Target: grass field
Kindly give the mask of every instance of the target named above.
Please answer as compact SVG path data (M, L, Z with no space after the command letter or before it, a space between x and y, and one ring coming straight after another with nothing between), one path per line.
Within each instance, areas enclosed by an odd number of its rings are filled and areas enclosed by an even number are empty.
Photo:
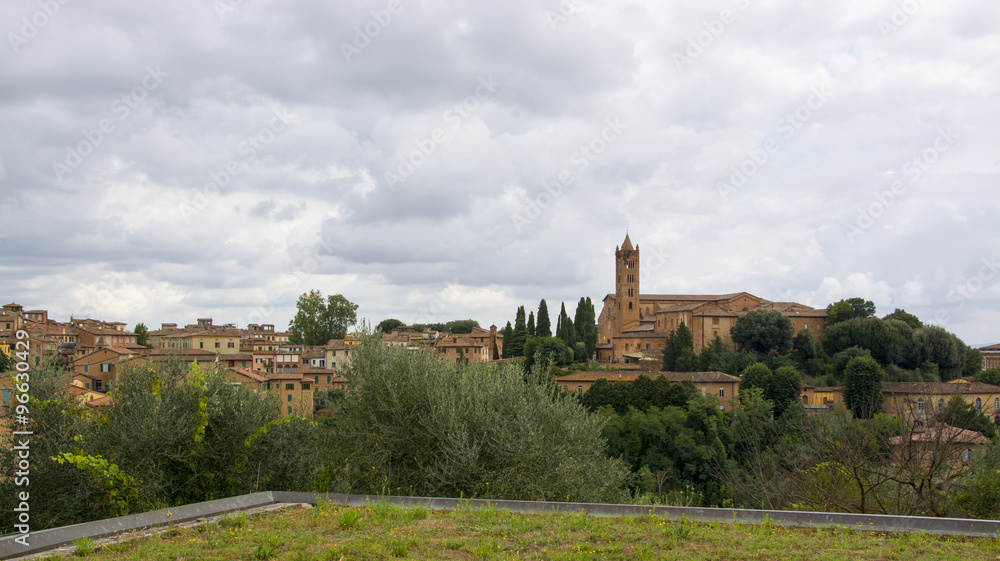
M73 552L48 559L153 560L251 559L316 560L410 558L415 559L649 559L1000 559L1000 545L994 538L949 538L918 534L885 534L845 528L805 529L786 528L770 524L744 525L693 522L682 518L671 520L651 515L631 518L601 518L578 514L514 514L502 509L460 508L453 511L435 511L422 507L399 507L377 502L360 508L323 504L311 509L297 507L259 515L233 514L192 528L171 528L158 535L133 538L106 545L80 541Z

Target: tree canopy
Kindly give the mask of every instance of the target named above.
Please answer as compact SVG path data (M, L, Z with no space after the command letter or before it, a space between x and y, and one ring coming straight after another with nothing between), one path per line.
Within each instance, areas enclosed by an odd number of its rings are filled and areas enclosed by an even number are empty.
M845 368L846 380L843 393L843 398L846 406L853 413L856 418L869 419L881 410L883 400L882 391L884 375L879 365L872 357L857 356L849 360Z
M376 326L376 330L382 333L391 333L395 329L405 324L402 321L394 318L388 318L383 320Z
M312 290L299 296L297 303L297 313L291 321L288 330L290 334L289 341L296 344L313 345L323 345L332 339L341 339L345 337L348 329L357 323L356 313L358 306L348 300L342 294L330 295L325 300L319 290Z
M876 311L876 305L871 301L856 297L839 301L835 303L828 305L827 310L828 314L826 324L828 326L854 318L865 318L874 316Z
M774 351L780 354L787 353L792 346L795 333L790 319L777 310L771 309L757 309L748 312L737 319L731 331L732 340L743 350L748 350L764 354Z

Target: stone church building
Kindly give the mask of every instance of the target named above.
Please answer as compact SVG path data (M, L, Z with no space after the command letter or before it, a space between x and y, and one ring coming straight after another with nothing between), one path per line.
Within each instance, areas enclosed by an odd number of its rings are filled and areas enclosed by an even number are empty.
M598 360L616 363L636 362L644 358L659 360L667 336L683 321L693 333L695 353L699 352L718 334L730 349L737 349L731 338L730 331L738 317L753 309L775 309L791 319L796 333L807 328L817 342L826 319L826 309L818 309L792 302L774 302L743 292L709 295L640 294L640 253L638 245L634 246L626 234L623 244L615 250L615 291L604 298L604 305L598 319L598 342L596 350Z

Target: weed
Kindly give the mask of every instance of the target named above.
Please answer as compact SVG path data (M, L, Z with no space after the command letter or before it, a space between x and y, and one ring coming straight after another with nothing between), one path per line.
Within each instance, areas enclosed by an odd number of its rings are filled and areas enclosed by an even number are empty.
M224 528L242 528L247 524L248 518L246 512L241 511L239 512L223 514L219 521L219 525Z
M265 535L261 537L261 541L253 552L252 557L257 560L261 561L269 559L275 555L281 544L280 540L277 536L271 535Z
M361 527L360 516L357 510L345 510L338 516L338 524L343 529L353 529Z
M78 557L90 555L94 550L95 541L88 537L82 537L72 542L75 546L74 555Z
M409 548L408 544L399 541L391 543L390 550L394 557L407 557L409 553Z
M651 561L654 557L654 552L652 548L649 544L644 544L637 548L634 554L634 558L639 561Z

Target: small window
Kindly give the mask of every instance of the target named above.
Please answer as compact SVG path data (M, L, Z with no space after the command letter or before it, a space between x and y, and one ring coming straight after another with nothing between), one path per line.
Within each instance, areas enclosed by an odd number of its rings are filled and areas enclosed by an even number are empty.
M942 398L938 400L938 412L944 412L945 408L945 400Z
M6 388L5 388L3 389L2 390L2 403L9 403L10 401L10 390Z
M235 348L235 343L233 342L228 342L227 347L230 348Z
M328 375L327 378L327 384L330 384L331 382L331 376Z
M287 401L290 402L292 401L292 395L289 394L287 397Z
M83 365L83 371L84 373L88 373L89 369L89 365Z
M579 387L578 385L578 393L582 394L583 392L583 388L581 384Z
M994 401L994 412L1000 412L1000 398L995 398Z
M969 462L970 458L970 448L969 450L968 448L963 450L962 459L963 462Z
M290 384L286 384L285 389L288 390L294 390L294 383L288 383Z
M976 398L975 404L977 413L982 413L982 402L981 398Z
M292 406L287 406L287 410L288 414L291 414L292 412Z
M720 398L724 398L725 396L725 392L724 387L720 387L719 390L719 396Z
M314 377L314 383L319 384L319 376L317 375L315 376Z
M214 347L217 348L221 348L221 343L219 342L215 342Z
M924 402L922 398L919 398L917 402L917 410L919 414L923 414L924 412Z
M199 344L199 348L204 348L204 342L200 342Z
M309 383L303 383L302 385L302 389L308 391L306 390L310 390L310 386L311 387Z

